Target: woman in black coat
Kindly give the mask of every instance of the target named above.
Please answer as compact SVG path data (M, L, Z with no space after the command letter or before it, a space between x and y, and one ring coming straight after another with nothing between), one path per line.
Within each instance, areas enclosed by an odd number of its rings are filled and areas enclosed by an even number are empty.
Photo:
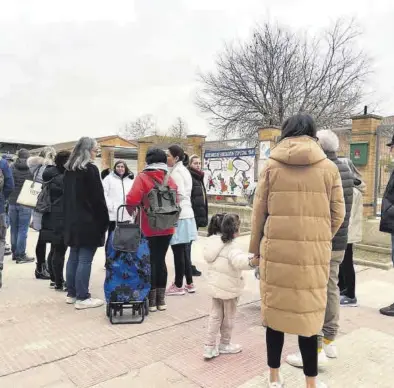
M43 173L42 178L45 185L48 185L51 206L49 212L42 215L42 227L40 233L42 241L51 243L51 254L48 258L48 266L50 270L51 278L51 285L55 290L62 291L65 285L63 274L65 255L67 248L64 242L64 221L63 204L64 182L63 183L65 169L64 165L68 160L70 156L70 151L61 151L55 156L55 166L47 166Z
M192 184L193 182L191 197L192 206L194 213L197 229L208 225L208 204L205 186L204 183L204 173L201 168L201 159L196 155L192 155L189 159L189 169L192 179ZM192 267L193 271L193 276L201 276L201 272L193 265ZM191 243L188 250L190 250L187 254L191 255Z
M64 178L64 239L66 246L70 247L70 254L67 265L66 274L67 287L68 291L67 304L75 304L76 310L99 307L105 303L101 300L91 298L89 291L89 283L93 258L98 247L104 246L106 232L109 225L109 217L99 170L93 163L98 151L98 146L95 139L83 137L78 142L65 166L66 170Z

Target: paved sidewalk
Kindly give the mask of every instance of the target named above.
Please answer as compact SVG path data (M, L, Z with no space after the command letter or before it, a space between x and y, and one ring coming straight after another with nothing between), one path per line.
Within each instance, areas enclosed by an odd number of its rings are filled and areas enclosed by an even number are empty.
M4 285L0 292L0 388L7 388L113 388L164 388L168 387L189 388L205 387L214 388L249 388L266 387L267 371L265 349L265 332L260 319L258 282L250 270L246 275L246 289L241 299L234 335L234 341L241 343L245 349L241 354L233 356L222 356L210 362L203 362L202 350L210 305L204 278L195 279L198 290L197 294L168 298L169 311L151 314L142 325L110 325L106 317L104 308L87 311L75 311L73 307L64 303L64 294L49 289L48 282L34 279L34 264L17 265L7 258L5 264ZM394 302L394 271L359 268L357 292L361 306L357 308L346 308L341 310L341 330L338 342L340 358L331 362L320 378L332 387L392 387L394 376L394 318L379 316L378 307ZM92 295L103 297L104 255L101 249L96 256L92 273ZM302 371L283 365L283 372L287 381L286 387L303 387ZM193 246L193 261L204 271L205 267L201 255L202 239ZM284 355L296 350L296 337L287 336ZM30 253L33 253L36 236L33 232L29 241ZM172 257L170 251L167 260L172 278ZM241 239L247 247L247 236Z

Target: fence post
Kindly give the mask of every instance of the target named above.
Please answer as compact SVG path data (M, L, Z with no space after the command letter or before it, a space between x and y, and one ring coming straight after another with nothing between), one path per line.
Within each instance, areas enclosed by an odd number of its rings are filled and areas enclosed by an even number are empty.
M258 153L258 175L259 175L266 161L266 159L260 154L262 150L262 146L264 143L269 146L270 151L274 147L276 143L278 138L281 134L281 130L280 127L274 126L268 126L262 127L258 129L258 138L259 142Z
M381 122L383 117L371 114L366 114L352 117L352 134L351 139L352 143L357 142L363 142L368 143L367 164L362 166L357 166L362 175L363 179L366 184L366 192L364 195L364 216L371 217L376 215L375 208L376 210L377 196L376 189L377 175L376 171L377 159L377 154L379 151L377 135L377 129Z

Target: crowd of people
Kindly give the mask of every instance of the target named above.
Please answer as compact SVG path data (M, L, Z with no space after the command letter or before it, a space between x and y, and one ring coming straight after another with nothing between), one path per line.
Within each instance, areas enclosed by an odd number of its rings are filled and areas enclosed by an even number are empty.
M51 147L45 147L39 156L31 156L26 149L19 150L15 162L6 154L0 161L0 276L3 270L4 255L10 253L17 264L28 263L35 260L26 254L26 243L29 226L38 231L35 277L40 280L49 280L51 289L67 292L66 302L78 310L102 306L104 302L91 296L89 289L92 261L98 248L112 243L108 236L114 231L117 221L128 222L132 220L133 212L117 210L123 205L133 209L141 209L140 228L149 245L151 271L149 301L149 310L153 312L167 310L166 297L196 293L193 277L202 275L192 262L191 245L197 238L198 228L208 227L208 237L204 246L204 258L207 263L205 278L212 304L203 356L209 360L223 354L235 354L242 350L242 346L230 342L238 300L244 287L243 270L259 269L262 320L266 330L267 359L270 370L268 385L272 388L280 388L285 385L280 370L285 333L298 335L300 353L288 355L286 361L293 366L303 368L307 388L326 387L317 377L319 367L338 357L335 341L338 333L340 306L357 307L356 280L353 259L353 245L362 239L363 194L366 188L360 173L350 160L338 158L339 139L331 130L318 131L311 116L299 114L283 122L281 140L272 150L258 181L254 198L249 249L246 253L237 244L241 223L238 214L218 214L208 217L208 203L200 157L195 155L188 156L179 145L171 145L167 151L157 148L148 149L145 168L135 177L123 160L117 161L111 170L100 172L94 163L98 150L98 142L85 136L79 140L72 152L64 151L57 152ZM164 229L154 227L148 211L150 194L156 186L163 186L175 191L180 212L177 223ZM37 181L49 190L49 210L43 213L19 204L18 199L25 181ZM394 235L394 179L392 175L383 200L381 230ZM165 256L170 246L173 253L175 276L169 283ZM382 314L394 316L394 305L381 309ZM6 235L9 224L11 228L11 247L7 250ZM64 278L65 255L68 248L69 254ZM51 248L46 258L47 243Z

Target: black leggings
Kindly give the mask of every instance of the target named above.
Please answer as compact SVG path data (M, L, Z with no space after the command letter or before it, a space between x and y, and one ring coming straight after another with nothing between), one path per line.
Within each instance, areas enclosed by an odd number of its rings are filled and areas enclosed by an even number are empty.
M318 374L318 336L317 335L310 337L305 337L299 336L298 339L300 349L303 361L303 368L305 376L310 377L316 377ZM272 329L267 326L266 337L268 366L271 368L276 369L280 368L282 351L284 343L284 333Z
M155 289L166 288L167 282L167 278L168 274L165 259L172 235L168 235L164 236L156 236L148 238L150 252L151 274L151 289L154 290Z
M345 252L344 261L340 264L339 275L339 281L338 285L340 289L340 291L344 293L348 298L355 299L355 291L356 279L354 266L353 259L353 244L348 244Z
M51 254L50 259L48 258L51 262L51 280L55 282L56 286L60 288L64 286L64 280L63 273L64 269L65 255L67 248L64 243L60 243L56 244L52 244L51 249Z
M46 246L47 242L42 240L41 237L41 232L40 232L36 247L36 251L37 267L38 270L41 271L43 266L46 262Z
M191 263L190 256L188 256L186 252L189 244L179 244L175 245L172 245L173 254L174 254L175 278L175 285L180 289L183 285L183 277L186 276L186 283L189 285L193 283L192 272L192 268Z

